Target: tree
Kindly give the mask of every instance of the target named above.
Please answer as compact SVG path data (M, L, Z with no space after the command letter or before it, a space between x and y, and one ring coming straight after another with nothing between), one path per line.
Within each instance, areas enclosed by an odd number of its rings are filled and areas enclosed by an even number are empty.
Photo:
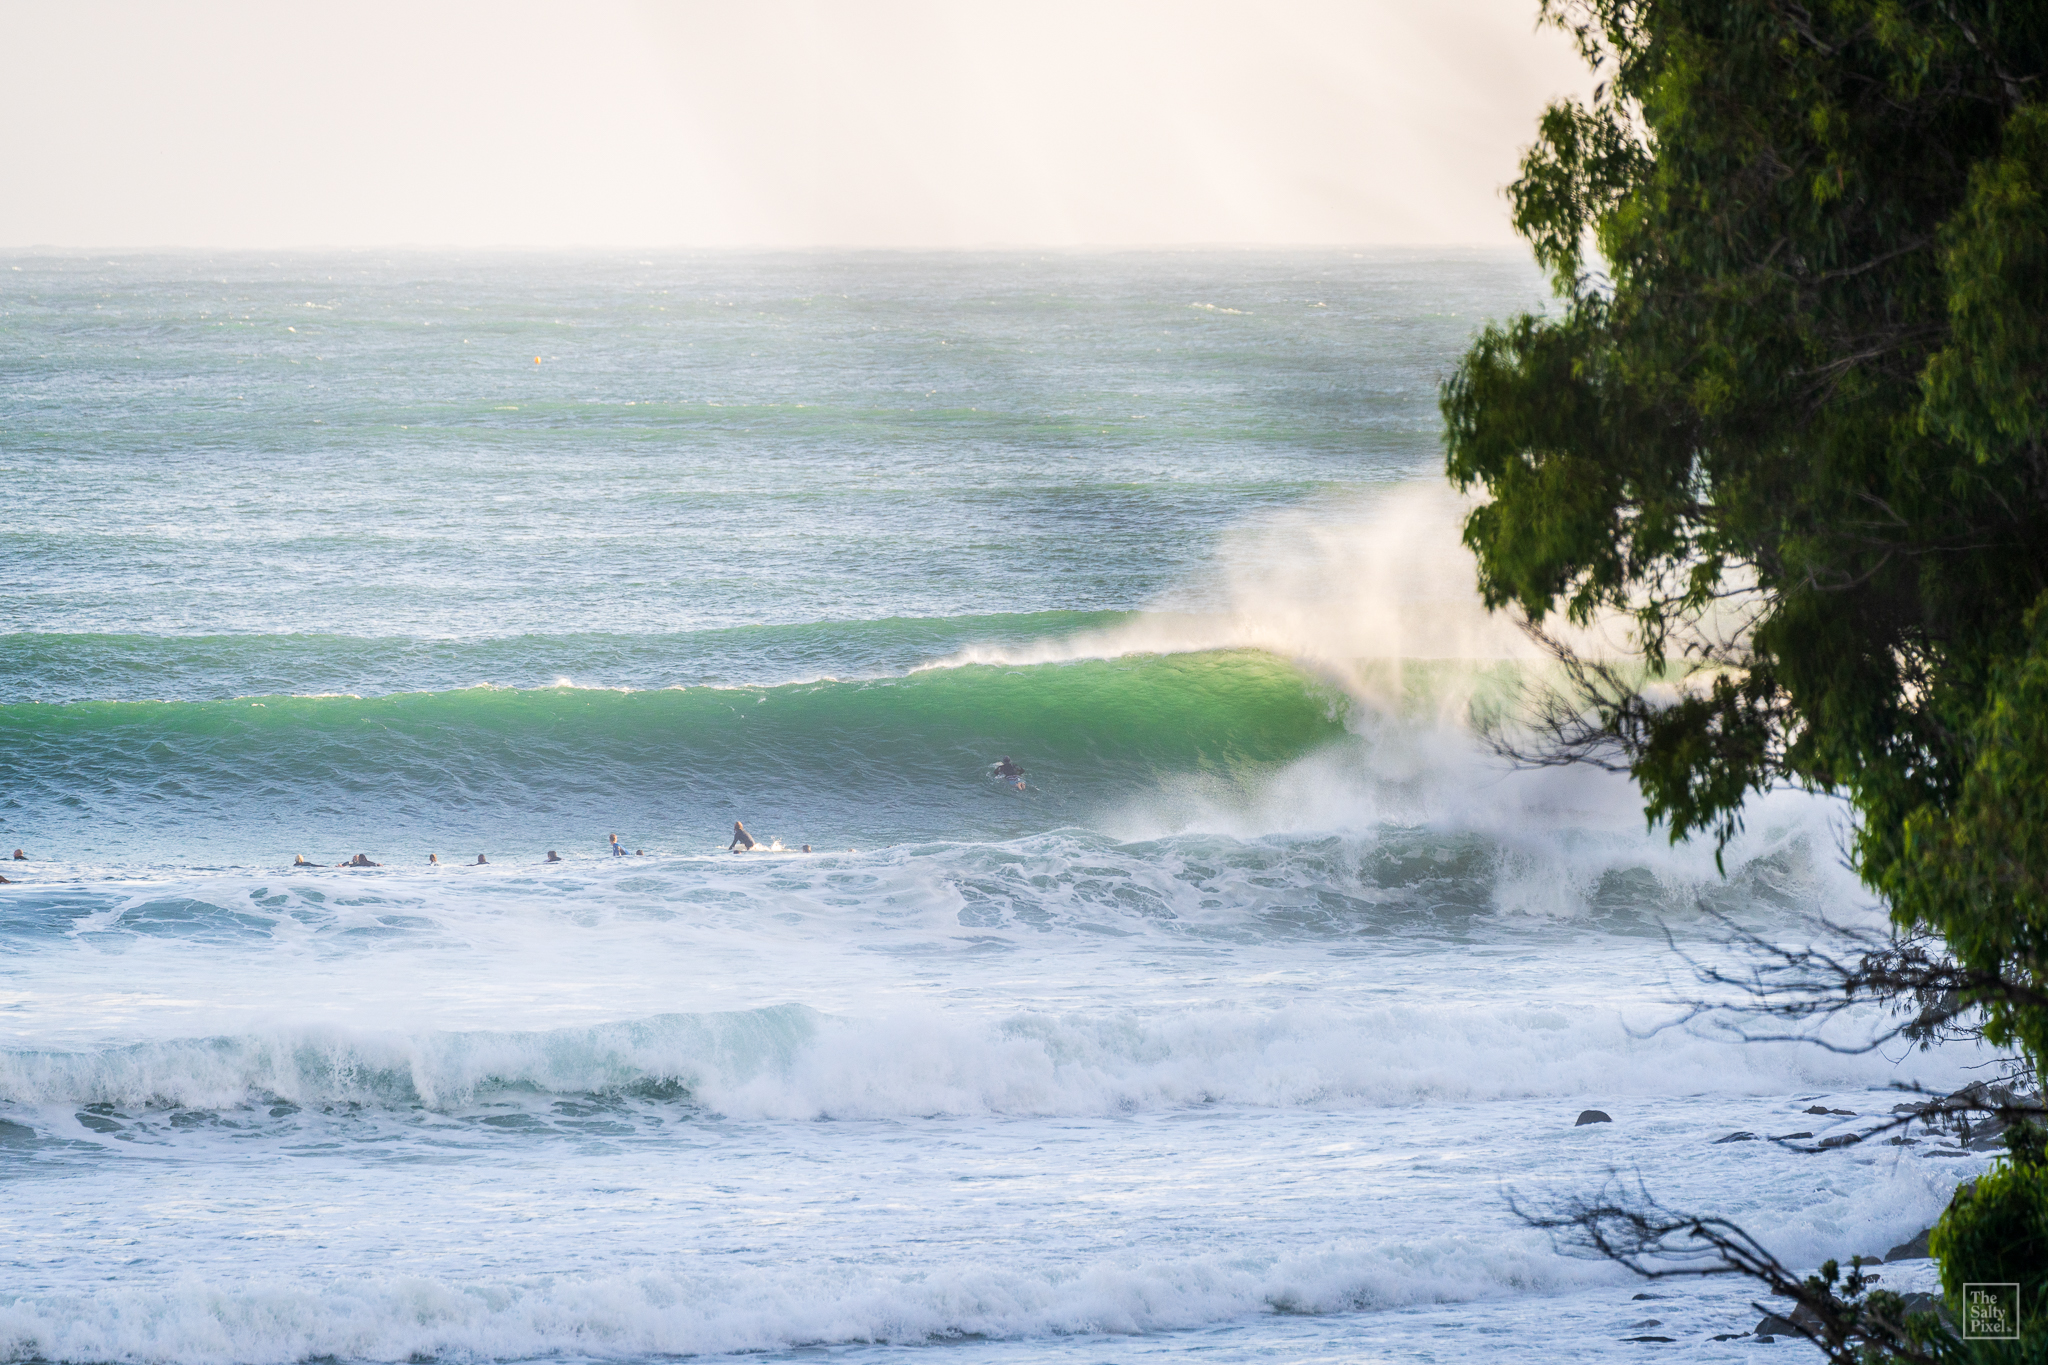
M2048 4L1972 0L1544 0L1543 18L1571 32L1601 81L1590 100L1553 104L1510 192L1516 226L1551 277L1558 309L1485 329L1442 390L1449 478L1486 496L1464 526L1488 607L1520 612L1535 631L1617 614L1629 624L1633 673L1563 655L1583 687L1578 722L1557 732L1576 756L1616 751L1673 838L1734 833L1747 795L1784 782L1843 794L1860 815L1853 857L1905 937L1938 936L1954 1000L2037 1072L2048 1051ZM2048 1181L2012 1178L2001 1200L2041 1200ZM2013 1225L2041 1226L2041 1208L2013 1206ZM1644 676L1678 683L1657 694L1636 685Z

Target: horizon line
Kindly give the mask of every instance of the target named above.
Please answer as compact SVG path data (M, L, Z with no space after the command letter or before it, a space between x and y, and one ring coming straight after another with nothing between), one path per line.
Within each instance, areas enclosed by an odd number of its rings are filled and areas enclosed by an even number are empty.
M1526 244L1395 242L1360 243L1334 242L1267 243L1218 241L1171 243L1124 243L852 244L830 243L782 244L751 243L701 244L571 244L390 242L386 243L323 243L284 245L98 244L25 243L0 245L0 255L279 254L354 254L380 252L455 252L557 254L856 254L981 254L1023 252L1045 254L1185 253L1216 252L1395 252L1518 253L1528 251Z

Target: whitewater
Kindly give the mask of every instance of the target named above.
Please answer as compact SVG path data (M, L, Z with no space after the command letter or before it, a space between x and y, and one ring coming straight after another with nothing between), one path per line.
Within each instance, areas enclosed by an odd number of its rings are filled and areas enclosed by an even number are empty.
M1749 1285L1646 1285L1523 1228L1508 1203L1640 1180L1668 1203L1738 1218L1792 1265L1883 1251L1921 1229L1988 1156L1943 1144L1718 1142L1731 1131L1840 1137L1887 1118L1901 1085L1956 1086L1985 1058L1967 1047L1848 1054L1675 1023L1694 961L1737 963L1731 929L1786 943L1882 918L1843 866L1844 810L1798 791L1757 798L1723 857L1648 829L1627 782L1589 769L1514 769L1478 733L1548 667L1522 635L1479 609L1439 464L1434 388L1480 322L1541 304L1533 269L1484 252L1038 254L19 256L0 260L0 843L0 1007L0 1361L113 1362L830 1360L1055 1362L1634 1358L1653 1334L1702 1359L1746 1359ZM1887 1266L1887 1287L1922 1288L1926 1262ZM1027 769L1021 792L989 775L1004 754ZM768 848L724 853L736 818Z

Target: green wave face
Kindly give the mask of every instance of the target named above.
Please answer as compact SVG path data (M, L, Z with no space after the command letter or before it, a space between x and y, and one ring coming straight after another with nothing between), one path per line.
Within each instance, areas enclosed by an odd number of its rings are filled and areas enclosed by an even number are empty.
M478 688L361 698L277 696L232 701L27 703L0 706L0 746L18 757L24 781L5 817L8 831L32 831L64 858L151 855L185 861L233 861L363 851L388 862L599 844L615 829L631 844L688 853L722 846L736 817L760 837L832 848L929 839L1000 839L1077 823L1181 775L1239 786L1345 734L1341 701L1298 670L1261 652L1233 651L1022 667L968 666L871 681L649 691ZM1030 773L1023 793L990 780L986 766L1008 753ZM320 846L345 830L346 851Z

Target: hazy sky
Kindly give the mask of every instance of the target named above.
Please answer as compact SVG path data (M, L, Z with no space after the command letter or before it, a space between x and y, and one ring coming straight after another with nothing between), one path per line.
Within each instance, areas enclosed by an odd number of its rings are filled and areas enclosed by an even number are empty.
M1590 83L1562 37L1533 31L1536 0L736 0L720 4L614 0L310 4L0 0L0 245L130 246L489 245L1505 244L1511 241L1501 194L1545 100Z

